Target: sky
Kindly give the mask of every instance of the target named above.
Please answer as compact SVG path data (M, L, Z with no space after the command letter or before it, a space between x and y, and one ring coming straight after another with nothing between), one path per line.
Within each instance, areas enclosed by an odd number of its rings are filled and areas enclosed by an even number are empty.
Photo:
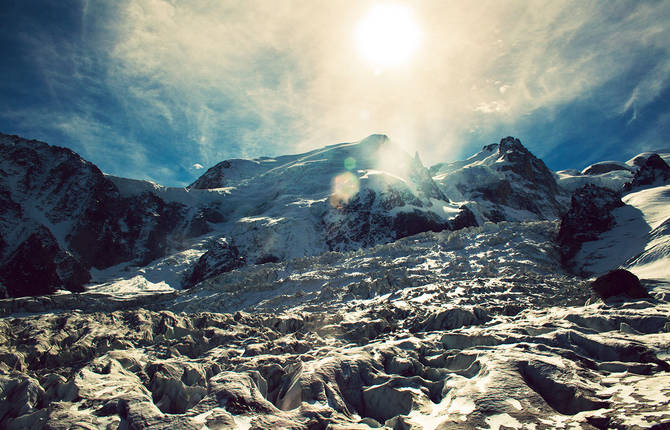
M418 151L425 165L462 159L509 134L516 137L552 169L581 168L600 160L626 160L639 152L670 147L670 1L500 1L230 0L1 0L0 56L0 131L71 148L109 174L148 180L177 187L188 184L221 160L298 153L336 143L356 141L374 133L384 133L410 153ZM360 26L379 8L400 8L415 27L413 50L399 61L384 62L361 49ZM399 51L407 37L400 31L393 33L393 52Z

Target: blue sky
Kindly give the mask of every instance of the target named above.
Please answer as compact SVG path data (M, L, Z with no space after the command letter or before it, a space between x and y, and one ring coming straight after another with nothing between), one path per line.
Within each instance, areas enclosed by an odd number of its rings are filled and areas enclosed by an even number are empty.
M404 64L382 67L361 56L354 36L358 24L379 1L269 1L169 0L99 1L3 0L0 4L2 62L0 68L0 131L71 148L109 174L153 180L166 185L188 185L208 167L224 159L295 153L339 142L358 140L372 133L385 133L412 153L418 150L427 165L469 156L483 146L510 134L517 137L553 169L580 168L603 159L625 160L644 150L670 147L670 2L664 1L533 1L479 2L403 1L423 34L418 49Z

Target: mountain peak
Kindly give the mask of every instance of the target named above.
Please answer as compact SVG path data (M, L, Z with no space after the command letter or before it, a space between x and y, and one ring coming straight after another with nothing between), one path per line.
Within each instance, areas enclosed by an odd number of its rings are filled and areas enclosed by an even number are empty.
M530 152L522 145L520 140L511 136L509 136L501 139L499 146L499 152L503 153L511 150L515 150L519 151Z
M372 134L360 141L361 144L374 143L379 143L379 144L388 142L390 140L388 136L385 134Z

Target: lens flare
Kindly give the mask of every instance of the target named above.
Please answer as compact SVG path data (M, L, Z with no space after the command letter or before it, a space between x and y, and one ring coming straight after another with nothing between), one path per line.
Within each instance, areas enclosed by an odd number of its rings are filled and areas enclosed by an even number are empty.
M330 202L331 206L339 209L345 204L358 192L360 187L358 178L350 172L345 172L336 176L332 179Z

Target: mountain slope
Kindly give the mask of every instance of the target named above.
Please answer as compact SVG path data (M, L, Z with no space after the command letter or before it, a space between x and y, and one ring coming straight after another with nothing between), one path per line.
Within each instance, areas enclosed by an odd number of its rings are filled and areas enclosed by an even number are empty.
M553 174L544 164L524 147L519 140L512 137L506 137L497 144L487 145L478 153L464 161L446 164L439 164L430 168L435 180L447 197L452 200L466 203L477 215L479 220L496 222L504 220L512 221L557 219L566 210L567 196L557 184Z
M0 195L4 202L0 236L0 279L11 295L48 293L60 288L80 289L94 271L96 282L106 282L105 273L126 272L130 266L142 267L159 258L188 249L194 249L184 263L195 268L195 263L217 240L192 240L196 237L226 238L245 263L250 264L315 255L331 250L356 249L390 241L423 231L459 228L476 224L469 210L447 202L418 157L411 157L389 142L387 136L373 135L359 142L334 145L304 154L252 161L234 160L211 169L188 189L168 188L147 182L103 175L96 167L69 150L4 134L1 140L3 154L0 182ZM199 279L179 268L180 275L169 286L178 288L184 279ZM30 255L39 253L48 264L43 267L33 262ZM10 266L19 267L28 277L19 282L16 273ZM217 189L198 189L206 182ZM216 177L217 169L226 171L226 176ZM100 271L116 265L118 270ZM237 266L220 264L220 268Z
M2 216L0 220L0 279L12 295L29 295L54 291L60 287L78 291L90 277L90 268L102 269L127 261L134 261L140 266L166 254L171 239L181 240L193 223L182 204L164 201L154 193L145 192L129 197L122 196L115 184L104 176L97 167L68 149L51 146L37 141L30 141L14 136L0 135L0 150L3 155L0 161L0 194L2 201ZM23 273L20 283L16 276L19 270Z
M336 251L348 251L383 244L426 231L455 230L492 221L556 220L569 209L569 196L577 184L605 184L619 192L627 182L632 189L665 183L668 175L660 157L645 153L626 163L602 162L578 172L552 173L515 138L505 138L464 161L438 164L427 170L418 155L410 156L384 135L373 135L358 142L336 144L302 154L252 160L229 160L217 164L187 188L164 187L150 182L104 175L95 166L68 150L13 136L2 136L3 159L0 165L0 283L10 295L48 294L58 289L81 290L84 285L94 291L132 294L188 288L206 279L245 265L284 261ZM639 252L653 239L644 237Z

